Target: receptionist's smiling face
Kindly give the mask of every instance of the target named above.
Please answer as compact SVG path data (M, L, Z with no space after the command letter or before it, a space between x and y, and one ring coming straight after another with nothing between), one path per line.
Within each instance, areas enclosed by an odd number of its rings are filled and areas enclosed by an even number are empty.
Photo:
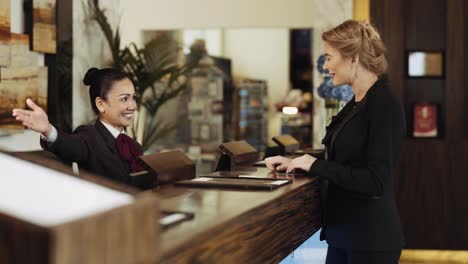
M135 99L136 95L134 86L130 80L126 78L122 80L114 82L110 90L107 95L105 101L99 98L95 101L100 111L99 118L103 121L111 125L120 131L124 128L129 126L132 124L132 120L133 114L136 109L136 103Z

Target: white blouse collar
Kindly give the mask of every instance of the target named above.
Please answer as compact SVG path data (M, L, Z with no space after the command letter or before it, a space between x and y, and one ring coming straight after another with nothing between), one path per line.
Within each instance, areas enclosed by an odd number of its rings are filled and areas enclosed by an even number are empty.
M109 124L108 124L105 122L101 120L99 120L107 129L114 137L115 138L117 138L120 133L123 133L124 130L123 129L120 131L115 128Z

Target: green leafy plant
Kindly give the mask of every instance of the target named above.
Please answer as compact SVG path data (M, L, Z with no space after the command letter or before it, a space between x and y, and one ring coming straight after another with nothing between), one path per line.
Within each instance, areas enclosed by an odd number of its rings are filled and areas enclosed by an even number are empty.
M193 61L189 64L180 64L179 57L181 48L178 42L172 38L166 35L161 35L148 42L140 49L134 42L121 48L121 37L119 27L114 32L105 14L105 10L100 8L98 4L98 0L87 0L87 6L88 16L97 22L103 33L110 49L112 56L112 63L111 67L121 70L129 74L135 87L137 108L138 113L135 118L132 128L132 134L136 140L138 130L143 129L143 136L140 142L144 150L147 150L154 142L174 129L176 124L156 122L156 115L161 106L169 100L177 96L185 87L184 83L186 74L198 64L198 61ZM143 118L147 119L143 123L139 120ZM145 126L142 128L138 126Z

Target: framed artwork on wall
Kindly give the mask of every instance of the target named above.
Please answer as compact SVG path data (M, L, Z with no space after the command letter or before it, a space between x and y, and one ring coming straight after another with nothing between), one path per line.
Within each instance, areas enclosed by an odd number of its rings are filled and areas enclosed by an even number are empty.
M9 66L10 62L10 50L9 46L10 32L10 0L0 0L0 67Z
M412 133L413 137L422 138L435 138L440 136L439 122L438 117L439 119L439 105L435 103L415 103L412 108L413 116L413 129Z
M444 52L439 50L408 50L406 53L406 74L408 78L445 78L445 63Z
M29 97L47 112L48 84L48 67L37 66L38 57L36 53L29 50L29 35L12 33L11 32L8 46L9 48L8 58L10 65L7 67L0 67L0 135L7 135L20 132L25 128L11 115L12 108L26 108L25 101Z
M56 54L56 0L33 0L33 31L32 50L52 54Z

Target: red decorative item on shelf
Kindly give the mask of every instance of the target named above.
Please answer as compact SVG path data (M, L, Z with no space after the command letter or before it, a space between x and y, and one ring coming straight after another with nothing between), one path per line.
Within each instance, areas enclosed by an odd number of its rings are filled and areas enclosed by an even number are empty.
M437 104L431 103L418 103L413 105L413 137L438 137L438 128Z

